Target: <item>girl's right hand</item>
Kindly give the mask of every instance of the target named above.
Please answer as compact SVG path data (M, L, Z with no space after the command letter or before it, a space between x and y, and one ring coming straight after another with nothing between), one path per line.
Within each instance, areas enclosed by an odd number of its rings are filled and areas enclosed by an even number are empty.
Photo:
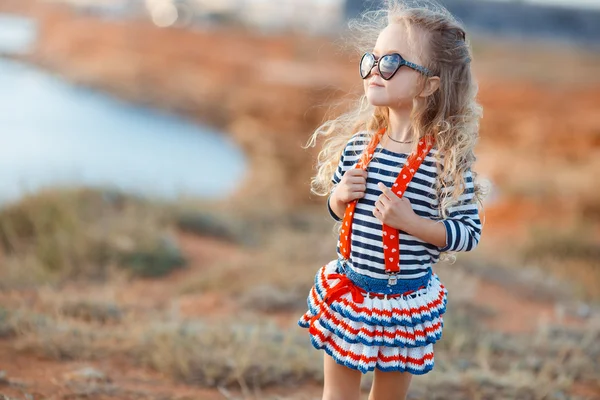
M345 172L341 180L334 191L335 196L337 200L346 204L354 200L365 196L366 186L367 172L361 168L352 168Z

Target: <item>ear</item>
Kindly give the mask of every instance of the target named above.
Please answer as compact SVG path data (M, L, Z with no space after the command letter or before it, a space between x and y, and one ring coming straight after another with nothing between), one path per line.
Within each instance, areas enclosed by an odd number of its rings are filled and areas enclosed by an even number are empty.
M420 94L419 93L419 97L425 98L428 97L434 93L435 93L435 91L439 89L440 83L440 79L437 75L432 77L428 77Z

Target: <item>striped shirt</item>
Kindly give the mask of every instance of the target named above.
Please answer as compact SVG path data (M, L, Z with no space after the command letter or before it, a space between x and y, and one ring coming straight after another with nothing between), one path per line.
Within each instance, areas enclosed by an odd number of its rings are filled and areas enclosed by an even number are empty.
M440 247L426 242L399 229L400 258L398 279L413 279L423 276L439 259L440 253L446 251L471 251L477 246L481 233L481 222L479 218L477 205L474 201L474 189L472 173L469 169L464 176L466 188L462 196L447 209L447 219L441 219L437 210L438 201L435 189L435 181L437 176L436 161L434 156L438 151L434 146L425 158L402 196L408 198L416 215L444 223L446 234L446 246ZM367 168L367 181L365 197L358 199L353 220L351 239L351 251L349 266L357 272L373 278L386 279L382 242L382 223L373 214L374 204L382 192L376 185L381 181L390 188L407 159L408 154L394 152L383 148L380 142ZM338 167L332 178L334 188L341 180L344 173L355 166L368 143L368 138L364 132L358 132L349 140L340 159ZM338 221L342 220L328 206L331 216ZM338 238L337 250L338 258L343 258ZM444 190L450 193L454 187L450 186Z

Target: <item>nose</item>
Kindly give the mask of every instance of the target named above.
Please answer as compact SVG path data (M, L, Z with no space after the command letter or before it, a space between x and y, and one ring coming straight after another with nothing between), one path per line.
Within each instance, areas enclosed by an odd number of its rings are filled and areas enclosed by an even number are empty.
M372 74L380 75L379 73L378 64L378 60L375 60L370 72Z

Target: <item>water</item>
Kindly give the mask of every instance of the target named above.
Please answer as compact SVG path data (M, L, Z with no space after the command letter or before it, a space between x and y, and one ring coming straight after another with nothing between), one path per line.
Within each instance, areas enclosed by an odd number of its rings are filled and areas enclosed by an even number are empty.
M0 14L0 52L11 53L23 53L29 50L35 39L37 31L34 21L27 18L4 15Z
M174 116L127 104L88 89L72 86L38 69L15 62L0 58L0 164L0 201L4 202L49 186L105 186L136 193L166 198L174 198L181 195L215 198L227 196L244 177L246 162L242 152L224 136ZM17 47L14 42L27 42L14 33L6 34L5 24L0 23L0 51ZM29 34L31 26L22 25L25 36Z

